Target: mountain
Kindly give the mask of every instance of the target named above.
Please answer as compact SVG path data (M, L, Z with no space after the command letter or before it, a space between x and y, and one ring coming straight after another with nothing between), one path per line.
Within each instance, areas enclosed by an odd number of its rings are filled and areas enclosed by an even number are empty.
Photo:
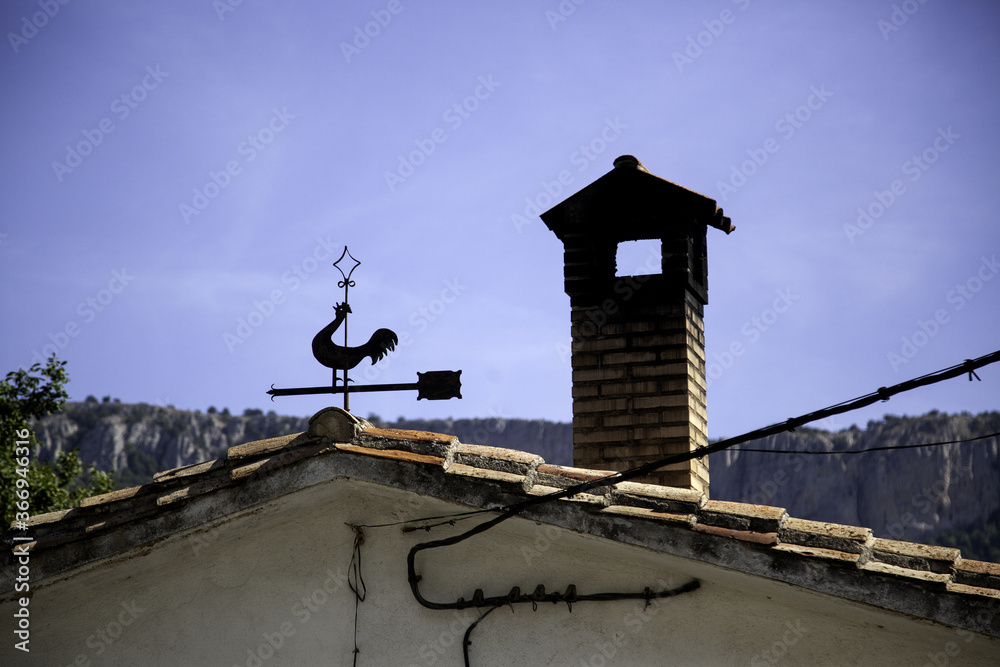
M35 434L42 446L41 457L52 461L62 451L78 449L83 463L115 473L119 488L150 482L154 473L223 456L228 447L250 441L305 431L308 427L308 418L284 417L258 410L246 410L243 416L232 416L225 410L220 413L211 408L207 413L178 410L172 407L143 404L124 404L106 400L100 403L95 400L66 403L62 412L45 417L34 424Z
M386 423L373 414L367 418L376 426L427 431L455 435L460 442L526 451L540 455L548 463L567 466L572 466L572 425L567 423L501 418L482 419L406 420L401 418L392 423Z
M739 447L712 455L710 466L712 498L786 507L792 516L872 528L876 536L918 542L932 541L943 531L963 532L987 523L1000 506L1000 439L993 437L976 441L932 447L849 454L782 454L739 451ZM797 450L813 452L854 451L870 448L962 440L1000 432L1000 412L950 415L933 412L920 417L897 417L889 415L878 421L870 421L864 431L855 426L836 432L802 428L792 433L782 433L741 447L771 450Z
M710 455L711 498L778 506L799 518L870 527L878 537L960 546L966 558L995 558L1000 552L1000 440L996 436L972 442L920 448L849 454L860 449L964 440L1000 432L1000 412L949 415L935 412L919 417L887 416L860 429L856 426L834 432L802 428ZM217 458L235 444L307 430L309 419L247 409L240 417L224 411L192 412L167 407L91 400L66 404L64 412L46 417L34 425L45 459L68 449L79 449L83 462L116 473L119 488L149 482L154 472ZM389 423L369 414L374 425L454 434L463 442L522 450L540 454L549 464L572 465L572 433L571 424L519 419L399 420ZM773 450L822 453L781 454ZM769 450L754 453L749 448Z
M143 404L124 404L116 401L91 399L84 402L67 402L62 412L44 418L33 425L45 459L52 460L63 451L78 448L83 463L116 473L118 488L150 482L154 473L223 456L229 447L242 443L308 430L308 418L283 416L251 409L239 416L210 408L208 412L178 410L172 407ZM388 424L375 415L368 415L374 425L405 429L423 430L455 435L463 442L526 450L539 454L550 463L572 465L572 433L570 424L518 419L401 420Z

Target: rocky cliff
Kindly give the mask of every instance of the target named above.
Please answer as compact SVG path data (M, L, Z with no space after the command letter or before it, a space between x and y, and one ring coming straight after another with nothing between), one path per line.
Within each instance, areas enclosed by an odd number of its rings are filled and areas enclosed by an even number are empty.
M792 516L873 528L876 536L915 541L929 541L942 531L965 529L985 521L1000 508L1000 439L994 437L971 442L933 447L850 454L780 454L728 450L711 456L711 488L712 498L786 507ZM770 437L742 447L772 450L799 450L813 452L854 451L874 447L911 445L967 439L1000 431L1000 413L946 415L934 412L917 418L886 417L882 420L869 422L866 429L852 428L835 432L805 429Z
M119 487L151 481L152 473L216 458L224 454L228 447L250 441L304 431L309 427L307 418L285 417L253 410L239 417L223 413L192 412L145 404L133 404L85 402L67 404L62 412L42 419L34 425L36 436L42 446L42 457L53 461L57 453L77 448L83 462L103 470L114 471L119 479Z
M1000 441L996 436L973 442L935 447L852 454L780 454L773 450L827 452L959 440L1000 432L1000 413L947 415L935 412L917 418L886 417L861 429L854 427L833 433L805 428L744 445L740 448L767 449L770 453L730 450L710 456L711 498L785 507L792 516L873 528L878 537L930 542L943 531L966 531L985 524L1000 513ZM67 404L64 412L47 417L34 425L45 457L76 447L85 463L117 472L120 487L147 482L155 472L219 457L232 445L306 430L308 419L251 411L241 414L191 412L149 405L87 402ZM379 425L452 434L464 442L537 452L552 464L572 465L572 430L570 424L511 419L399 420L389 424L370 416Z

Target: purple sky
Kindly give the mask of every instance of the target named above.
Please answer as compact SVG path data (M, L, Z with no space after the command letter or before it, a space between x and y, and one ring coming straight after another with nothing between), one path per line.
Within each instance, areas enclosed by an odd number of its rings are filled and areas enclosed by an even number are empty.
M68 363L72 399L91 394L191 409L252 407L305 416L340 399L308 397L267 398L267 388L323 385L330 374L311 357L310 342L343 298L332 263L346 245L363 263L353 276L351 342L358 345L380 326L395 330L406 342L385 362L353 371L358 384L414 382L418 371L463 369L463 401L417 402L414 393L355 395L352 410L384 417L513 417L570 421L569 302L562 289L562 245L536 215L609 171L616 155L634 154L655 174L718 200L738 229L730 237L709 229L710 302L706 308L710 434L733 435L987 353L1000 347L999 140L1000 9L989 1L782 3L751 0L704 2L606 2L372 3L72 2L3 2L0 21L4 32L0 262L3 277L0 370L12 370L55 348ZM998 409L1000 368L986 368L979 383L958 379L822 425L833 429L892 414Z

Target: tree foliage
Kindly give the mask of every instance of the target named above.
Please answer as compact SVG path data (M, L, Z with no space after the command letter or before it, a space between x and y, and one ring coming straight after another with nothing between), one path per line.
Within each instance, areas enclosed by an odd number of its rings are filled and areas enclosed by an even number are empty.
M61 453L53 464L39 460L40 447L29 421L60 411L68 397L63 385L69 380L65 370L66 361L59 361L53 354L44 365L37 363L28 370L20 369L10 372L0 384L0 489L0 506L3 512L4 527L32 515L79 506L81 499L110 491L114 484L112 476L91 466L83 466L76 450Z
M996 510L980 525L974 525L961 529L954 529L940 533L933 540L934 544L961 549L963 559L981 560L996 563L1000 562L1000 510Z

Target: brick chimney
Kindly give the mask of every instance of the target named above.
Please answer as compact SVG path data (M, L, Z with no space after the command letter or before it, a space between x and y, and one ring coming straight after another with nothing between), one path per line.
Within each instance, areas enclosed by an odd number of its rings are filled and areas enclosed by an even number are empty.
M707 301L706 226L712 226L729 233L734 229L715 201L651 174L636 158L626 154L614 160L614 169L540 216L565 246L565 290L571 299L574 465L585 468L623 470L707 444L707 422L703 308ZM643 481L708 492L708 462L706 457L660 470ZM620 244L642 240L652 247L645 263L616 266Z

